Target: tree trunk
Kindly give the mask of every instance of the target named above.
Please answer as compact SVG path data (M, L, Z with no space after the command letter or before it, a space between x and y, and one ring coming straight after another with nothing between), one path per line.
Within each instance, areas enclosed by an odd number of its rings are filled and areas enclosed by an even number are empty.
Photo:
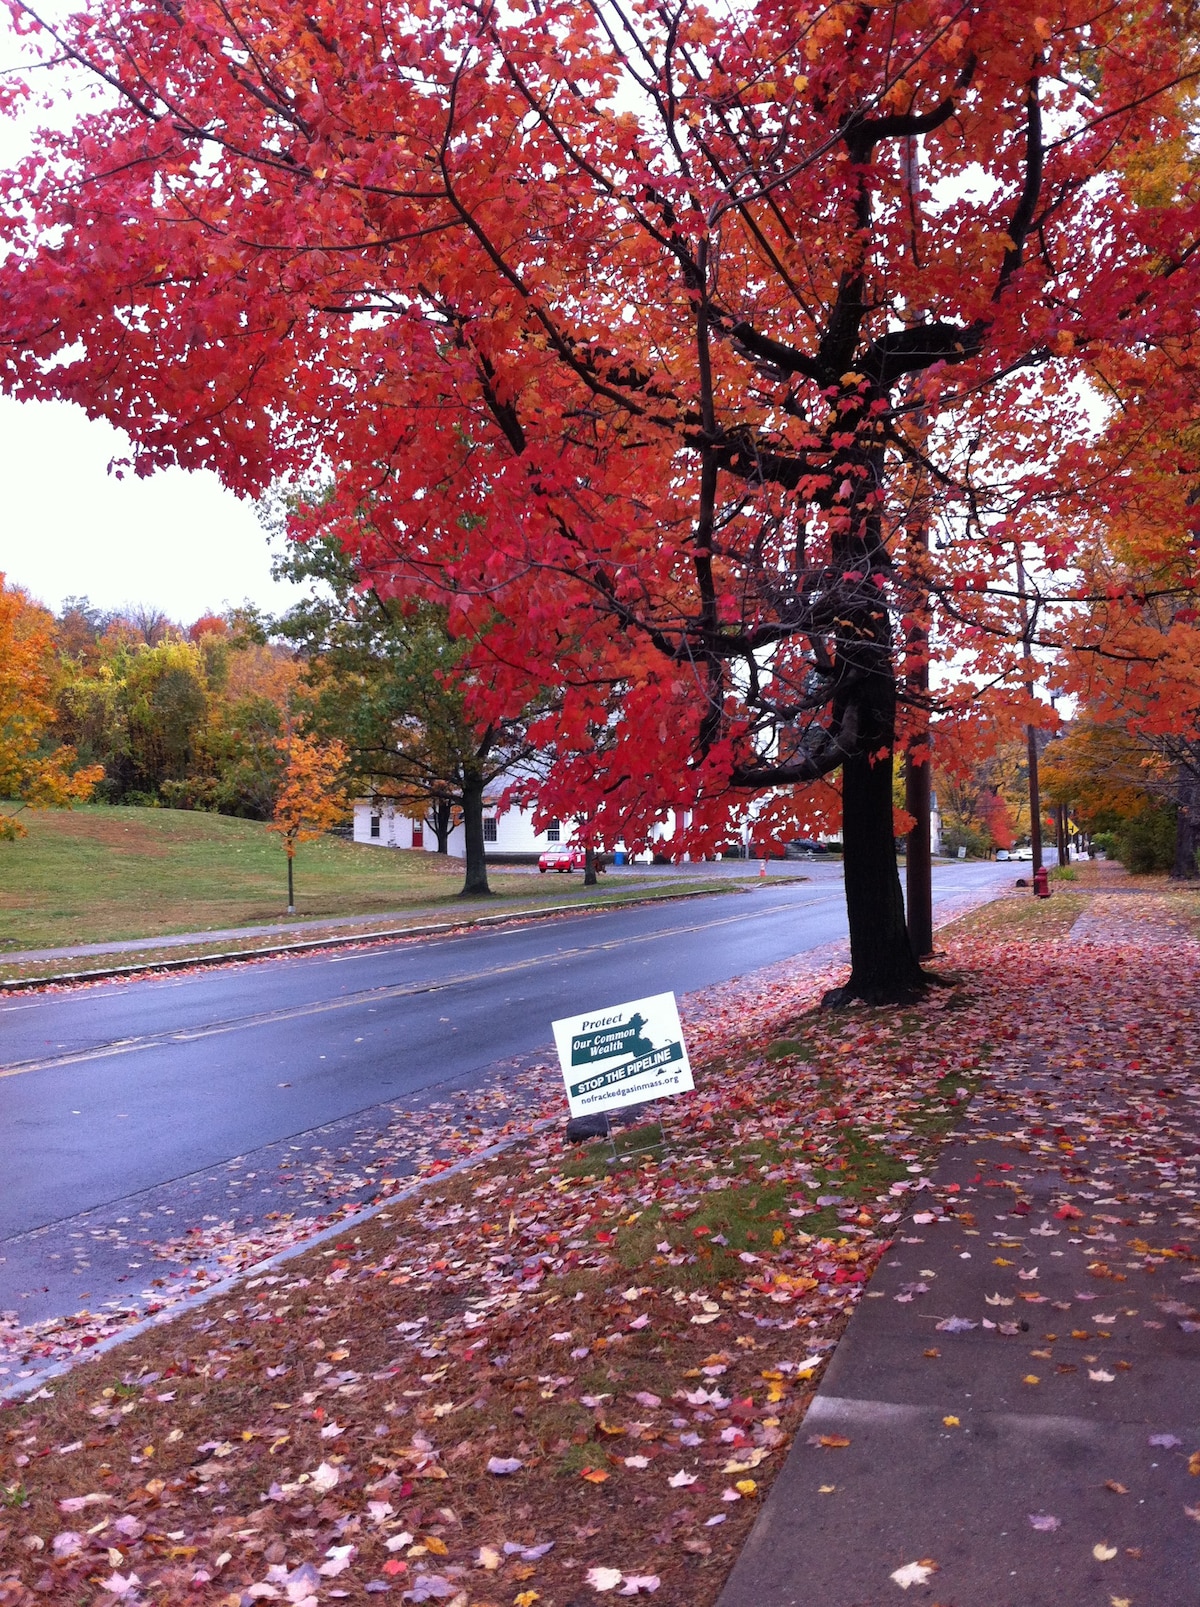
M907 1003L923 994L931 979L922 969L910 939L897 863L893 802L893 771L896 731L897 679L889 611L875 584L890 568L882 543L877 507L869 496L851 518L850 536L844 546L834 543L835 567L858 577L856 592L839 605L835 657L838 681L831 708L836 728L850 740L842 771L844 882L851 951L851 974L845 985L826 994L824 1004L838 1006L857 999L872 1005ZM883 453L874 449L859 463L848 464L846 473L857 472L864 487L879 486L884 474Z
M433 804L429 814L429 821L436 837L437 847L436 852L440 855L448 855L449 838L452 824L453 801L448 798L437 798Z
M851 975L844 986L826 995L826 1004L842 1005L856 999L875 1005L910 1002L924 992L930 979L920 968L908 931L896 857L893 822L892 769L889 758L875 759L863 752L843 765L843 824L845 893L851 945Z
M460 897L477 897L490 896L491 892L487 879L483 816L483 781L481 776L470 775L464 778L461 799L464 821L465 851L465 879Z
M589 844L585 850L584 878L583 885L588 888L598 885L598 880L596 866L596 853L594 847Z
M1185 774L1180 776L1177 787L1175 854L1169 879L1183 881L1198 880L1197 851L1200 846L1200 778Z

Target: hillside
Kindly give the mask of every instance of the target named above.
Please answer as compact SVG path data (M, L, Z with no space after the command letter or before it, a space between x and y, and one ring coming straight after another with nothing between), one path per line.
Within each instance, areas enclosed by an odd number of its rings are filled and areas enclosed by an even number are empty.
M261 923L286 918L286 858L279 841L262 823L203 813L163 809L91 806L71 811L24 812L28 837L0 846L0 952ZM299 847L295 863L297 918L384 914L412 903L431 904L455 900L462 881L461 864L419 851L383 850L327 837ZM494 876L495 890L535 891L526 875Z

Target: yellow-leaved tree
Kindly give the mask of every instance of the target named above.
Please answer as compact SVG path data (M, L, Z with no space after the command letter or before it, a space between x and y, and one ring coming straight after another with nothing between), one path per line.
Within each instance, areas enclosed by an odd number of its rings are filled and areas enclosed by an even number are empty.
M285 765L284 779L267 829L281 835L287 854L288 876L288 914L295 914L293 868L296 845L303 842L317 839L345 816L349 798L342 778L347 762L347 750L339 740L324 741L293 734L279 738L277 744Z
M48 610L33 602L22 588L8 585L0 573L0 801L0 841L11 841L26 834L18 815L25 808L67 807L87 800L105 773L102 765L78 767L74 747L48 744L53 725L54 621Z

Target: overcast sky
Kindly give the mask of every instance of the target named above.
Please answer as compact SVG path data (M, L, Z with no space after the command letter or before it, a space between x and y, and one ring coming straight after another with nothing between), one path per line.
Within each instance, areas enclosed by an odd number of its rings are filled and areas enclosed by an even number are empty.
M282 612L297 593L271 581L268 545L251 506L226 492L212 474L169 471L144 480L118 479L108 473L110 460L127 455L128 441L117 431L68 404L18 402L0 396L0 572L57 611L64 596L85 595L104 610L143 603L186 625L202 614L249 599L271 612ZM0 118L0 169L18 161L30 144L31 122ZM26 53L5 17L0 21L0 67L10 68ZM72 8L51 0L51 13Z
M271 580L269 546L252 507L223 489L213 474L171 470L140 480L109 475L108 464L128 450L127 438L102 421L90 421L79 408L63 403L22 403L0 397L0 570L56 612L64 596L87 595L99 608L116 609L127 603L155 607L183 624L248 599L273 612L281 612L297 593Z

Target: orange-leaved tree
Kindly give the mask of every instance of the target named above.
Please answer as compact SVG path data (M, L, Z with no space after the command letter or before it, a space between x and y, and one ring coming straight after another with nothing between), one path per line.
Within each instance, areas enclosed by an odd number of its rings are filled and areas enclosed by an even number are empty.
M78 767L74 747L53 744L54 620L47 610L32 602L22 588L8 585L0 573L0 801L0 842L25 835L25 827L16 815L25 808L67 807L87 800L105 773L101 765Z
M267 830L281 835L286 850L288 871L288 914L295 914L293 868L296 846L302 842L316 840L345 817L348 801L346 789L341 779L347 764L347 750L340 741L323 741L294 734L279 738L277 745L285 766L284 777Z
M1138 200L1128 157L1188 134L1178 87L1195 73L1189 21L1170 0L1098 8L1087 0L894 0L623 7L618 1L326 0L286 7L255 0L150 0L55 17L10 0L42 65L4 89L14 103L45 85L58 122L8 181L0 222L0 384L26 395L67 396L129 430L140 468L208 465L242 493L326 463L334 482L308 527L336 532L381 596L419 595L446 607L452 636L469 644L473 717L485 725L522 709L539 688L562 696L536 737L559 759L538 800L544 813L587 817L598 840L644 841L669 808L691 821L680 848L716 847L748 796L809 789L840 773L852 970L842 997L901 999L926 984L906 930L894 850L891 788L903 563L921 487L951 504L952 541L930 540L928 590L939 596L944 668L1004 679L1019 613L1009 569L1023 532L1051 565L1071 558L1062 494L1092 484L1084 390L1100 355L1194 314L1200 270L1200 197ZM63 105L85 108L64 131Z

